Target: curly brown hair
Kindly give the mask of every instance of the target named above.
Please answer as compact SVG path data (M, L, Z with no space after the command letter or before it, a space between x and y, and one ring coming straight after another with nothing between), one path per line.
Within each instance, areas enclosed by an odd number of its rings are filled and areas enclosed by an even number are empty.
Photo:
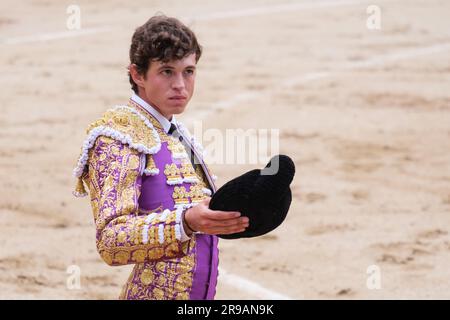
M130 59L130 64L136 64L138 73L145 76L150 65L151 61L157 61L166 62L183 58L193 53L196 53L196 63L200 58L203 49L198 43L195 34L190 29L177 19L163 15L158 15L152 17L144 24L136 29L133 35L129 53ZM129 71L128 72L129 80L133 90L137 95L138 91L138 86L133 80Z

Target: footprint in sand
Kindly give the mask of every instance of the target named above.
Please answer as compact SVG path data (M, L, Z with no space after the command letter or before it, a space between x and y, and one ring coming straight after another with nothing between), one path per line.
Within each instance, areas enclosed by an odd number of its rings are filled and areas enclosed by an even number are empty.
M421 267L428 269L433 267L428 264L420 264L419 262L425 262L428 257L435 254L442 249L446 250L448 247L448 241L443 241L442 237L449 235L447 231L440 229L433 229L420 232L412 242L393 242L385 244L377 244L373 246L377 251L381 251L377 259L377 262L398 265L410 265L414 263L414 265L419 268Z
M305 194L304 198L308 204L309 203L322 202L327 198L325 194L313 192L311 192Z
M342 232L353 231L357 229L355 228L357 227L346 224L327 224L323 225L319 225L308 229L306 232L307 235L314 235L312 236L320 235L333 232Z

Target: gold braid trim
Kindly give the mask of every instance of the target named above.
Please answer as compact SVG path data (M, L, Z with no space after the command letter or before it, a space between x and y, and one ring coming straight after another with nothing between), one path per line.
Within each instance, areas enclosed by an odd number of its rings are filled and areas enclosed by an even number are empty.
M87 136L83 144L77 164L72 174L78 179L73 194L78 197L86 196L87 192L83 184L83 178L87 169L86 165L87 163L89 150L90 150L99 136L106 136L123 143L129 145L129 147L147 155L155 154L161 149L161 142L158 133L152 123L136 109L128 106L117 106L106 111L101 118L90 124L86 130Z

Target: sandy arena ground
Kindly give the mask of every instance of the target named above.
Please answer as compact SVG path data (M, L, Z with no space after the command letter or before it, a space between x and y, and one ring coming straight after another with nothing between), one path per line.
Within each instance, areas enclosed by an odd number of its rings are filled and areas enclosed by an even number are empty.
M177 17L192 27L205 50L198 66L196 93L182 119L192 129L195 120L202 120L203 129L279 129L280 151L295 159L297 172L292 188L294 197L290 212L284 224L273 232L260 238L220 242L220 266L222 270L217 295L217 299L327 299L450 298L450 19L450 2L444 0L414 1L291 1L287 0L193 1L80 1L82 27L80 31L68 31L66 7L75 1L38 0L0 1L0 101L0 299L116 299L132 267L110 267L103 263L95 248L93 219L88 198L78 199L71 195L75 181L71 176L88 124L109 107L126 102L130 94L126 70L130 40L133 30L158 11ZM261 164L213 164L219 186L234 177ZM368 30L366 7L374 3L381 8L381 30ZM81 271L81 289L71 290L67 286L67 267L77 265ZM379 270L380 288L374 289L366 284L372 279L371 269Z

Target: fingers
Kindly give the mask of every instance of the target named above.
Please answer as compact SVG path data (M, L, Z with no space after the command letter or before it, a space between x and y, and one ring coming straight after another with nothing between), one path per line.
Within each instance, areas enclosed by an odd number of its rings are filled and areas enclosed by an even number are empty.
M197 230L209 234L230 234L242 232L249 226L249 221L248 217L241 217L241 213L236 211L229 211L213 210L209 209L210 197L203 199L200 206L195 206L190 210L194 210L192 216L196 218L192 222L192 226Z
M212 197L206 197L202 202L206 207L205 213L207 214L207 218L214 220L223 220L236 218L240 216L240 212L234 211L227 211L213 210L209 209L209 205L211 198Z
M244 227L248 227L249 223L249 221L248 217L241 217L239 218L223 220L212 221L212 227L233 227L235 226L240 228Z
M231 211L226 211L212 210L208 210L207 215L209 219L214 220L218 220L218 221L222 220L235 219L239 217L240 217L241 214L239 212Z
M230 234L237 233L245 231L246 228L239 224L240 225L235 225L231 226L216 228L211 228L210 233L213 234Z
M249 225L249 219L246 217L240 217L242 218L231 219L227 220L215 221L210 220L210 222L208 228L208 233L213 234L230 234L239 232L243 232Z

